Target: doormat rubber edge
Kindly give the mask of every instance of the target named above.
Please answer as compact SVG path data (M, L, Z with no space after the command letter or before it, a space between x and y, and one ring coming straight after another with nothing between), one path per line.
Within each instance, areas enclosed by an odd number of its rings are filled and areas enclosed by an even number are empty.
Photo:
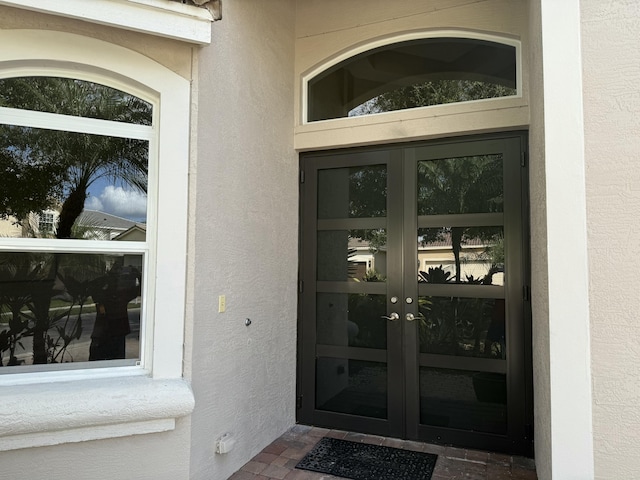
M438 455L356 442L326 437L323 437L305 457L297 464L295 468L311 471L357 480L429 480L432 475Z

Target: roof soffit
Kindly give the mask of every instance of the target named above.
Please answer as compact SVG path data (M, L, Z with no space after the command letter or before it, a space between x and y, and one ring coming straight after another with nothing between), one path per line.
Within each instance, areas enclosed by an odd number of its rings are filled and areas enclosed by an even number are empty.
M211 43L211 24L214 19L210 9L197 7L193 4L184 4L179 1L161 0L61 0L46 2L39 0L0 0L1 5L82 20L88 22L164 37L201 45L205 45Z

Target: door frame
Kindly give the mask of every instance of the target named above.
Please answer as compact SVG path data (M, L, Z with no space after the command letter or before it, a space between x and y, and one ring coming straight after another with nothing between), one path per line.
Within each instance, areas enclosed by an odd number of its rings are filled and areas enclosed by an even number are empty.
M305 153L300 155L300 200L298 335L297 388L296 416L298 421L336 428L331 417L340 419L340 429L403 438L463 446L528 455L533 455L533 414L531 324L531 308L529 298L530 270L528 181L526 160L527 156L527 132L519 131L425 141L389 144ZM489 141L519 139L519 152L510 152L520 159L519 190L520 205L505 205L504 228L514 228L513 222L507 223L507 217L518 218L521 244L509 247L520 250L521 264L519 270L521 277L517 283L522 283L522 302L517 302L522 320L519 335L523 342L520 350L511 345L512 353L517 351L518 359L509 358L506 363L507 375L512 374L514 368L522 373L519 393L509 392L508 422L519 420L518 442L510 436L507 442L503 436L473 432L474 438L483 440L480 445L477 441L468 442L469 431L430 427L430 434L427 439L416 421L414 428L404 419L417 418L417 405L405 399L406 385L402 385L402 395L388 395L398 401L388 404L388 421L335 413L326 414L313 408L315 401L303 379L315 374L315 363L311 358L311 349L315 359L315 334L305 334L304 316L311 313L303 304L304 275L310 278L309 267L304 268L303 260L309 253L305 249L315 249L315 242L305 243L303 238L309 219L315 218L315 202L304 202L304 194L317 199L317 186L305 181L304 165L308 158L324 158L322 167L345 167L342 155L347 154L358 165L357 158L381 153L389 155L387 167L395 172L388 179L398 184L388 186L401 192L406 181L407 172L401 172L404 153L423 147L430 148ZM415 327L404 328L404 336L394 335L397 345L391 343L386 347L390 355L396 352L404 357L387 361L389 366L400 365L403 371L389 371L388 376L396 378L417 377L417 371L405 374L404 369L413 367L404 364L405 358L412 358L413 352L402 354L403 345L413 345L407 337L415 334ZM404 212L415 212L415 198L404 194L399 213L393 202L388 202L387 229L403 231ZM387 277L401 277L408 269L416 269L415 260L410 254L403 258L387 260ZM411 251L416 240L405 235L402 251ZM505 189L512 187L517 178L504 178ZM392 311L389 302L390 295L385 288L388 312ZM375 164L376 160L362 160L363 164ZM511 401L517 396L522 402ZM413 370L420 369L417 361ZM311 275L315 279L315 265Z

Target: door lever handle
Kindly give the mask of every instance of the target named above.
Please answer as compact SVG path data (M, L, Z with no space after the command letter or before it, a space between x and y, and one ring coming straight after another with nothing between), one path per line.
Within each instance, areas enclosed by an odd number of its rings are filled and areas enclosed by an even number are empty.
M380 317L391 321L395 321L399 320L400 317L398 313L394 312L393 312L388 316L384 316Z
M407 313L405 317L407 321L411 322L416 320L419 319L424 319L424 316L420 313L417 315L412 314L414 313Z

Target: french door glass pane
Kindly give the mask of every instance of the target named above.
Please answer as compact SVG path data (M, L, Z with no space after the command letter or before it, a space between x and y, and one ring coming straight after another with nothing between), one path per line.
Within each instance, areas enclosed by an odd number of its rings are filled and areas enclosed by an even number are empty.
M335 281L380 282L386 280L386 229L370 229L368 230L322 230L317 232L317 281Z
M387 211L387 171L385 165L370 165L368 166L339 168L333 169L323 169L318 172L318 219L359 218L386 217Z
M417 233L418 279L419 283L429 283L446 284L457 283L487 285L504 285L504 227L485 227L461 227L419 228Z
M387 366L383 363L341 358L319 357L316 363L316 408L321 410L382 419L387 418Z
M506 379L505 374L420 367L420 423L426 425L499 434L505 434L507 430Z
M142 254L103 254L4 252L0 254L0 355L3 366L80 362L99 360L132 359L132 364L141 357L139 348L143 258Z
M491 213L503 211L503 170L501 154L485 155L418 161L417 174L418 215L466 214L471 213Z
M420 352L424 353L502 359L506 359L505 314L505 303L503 299L442 297L432 296L428 297L419 297L418 310L418 323Z
M334 293L317 293L316 340L318 344L366 348L387 349L387 326L386 321L382 316L386 315L386 296L380 295Z

